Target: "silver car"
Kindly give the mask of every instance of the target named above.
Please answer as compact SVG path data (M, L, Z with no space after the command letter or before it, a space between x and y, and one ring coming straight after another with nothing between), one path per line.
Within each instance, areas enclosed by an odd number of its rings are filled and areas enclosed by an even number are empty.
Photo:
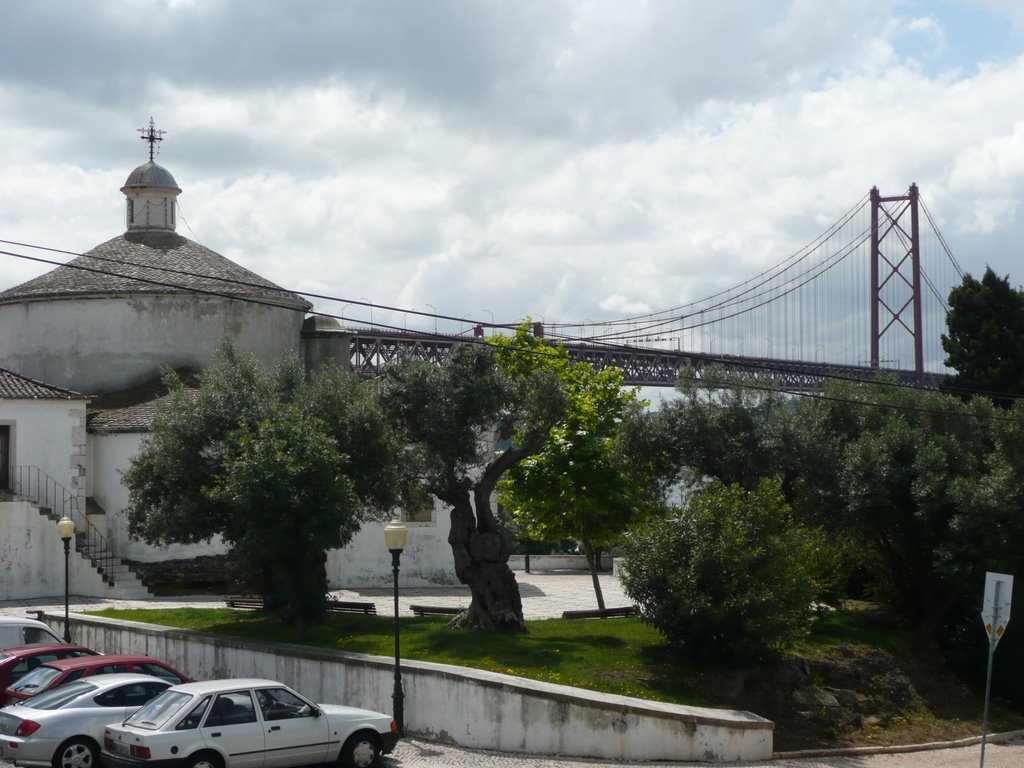
M99 768L99 758L105 725L116 722L120 723L155 696L170 687L170 682L150 676L134 673L121 673L89 677L48 690L20 704L14 704L0 709L0 756L16 765L43 768Z

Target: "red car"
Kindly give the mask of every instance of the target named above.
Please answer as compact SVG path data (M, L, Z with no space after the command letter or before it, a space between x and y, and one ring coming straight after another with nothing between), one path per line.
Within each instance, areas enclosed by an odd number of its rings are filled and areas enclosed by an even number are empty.
M159 660L143 655L98 655L89 657L69 658L51 661L41 665L5 690L8 704L27 699L45 690L85 677L113 673L135 672L152 676L168 681L173 685L191 681L191 679Z
M0 706L7 704L5 689L44 663L60 659L99 655L96 651L83 646L60 643L37 643L37 644L14 646L3 649L0 653Z

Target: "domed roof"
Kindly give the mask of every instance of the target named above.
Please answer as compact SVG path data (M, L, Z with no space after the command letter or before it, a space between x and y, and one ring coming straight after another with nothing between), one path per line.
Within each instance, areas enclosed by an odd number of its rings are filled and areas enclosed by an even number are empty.
M182 191L169 171L151 160L133 170L130 174L121 190L123 192L128 189L149 188L161 188L173 190L179 193Z
M314 332L339 332L343 331L343 327L337 319L330 317L319 315L312 315L304 319L302 328L303 333Z
M128 232L106 242L54 270L0 293L0 305L47 299L68 299L140 293L157 294L191 294L248 300L306 312L313 306L308 301L197 243L172 232L158 231Z

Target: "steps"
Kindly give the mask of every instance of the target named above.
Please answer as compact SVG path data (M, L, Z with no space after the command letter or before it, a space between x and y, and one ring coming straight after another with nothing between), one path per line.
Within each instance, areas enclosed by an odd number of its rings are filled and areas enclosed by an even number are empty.
M130 566L114 555L104 538L94 526L86 520L86 530L76 530L72 551L80 557L88 561L109 591L102 596L113 599L144 599L152 596L143 582ZM34 500L29 499L42 515L55 524L61 517L51 508L37 505ZM82 521L75 521L80 526Z

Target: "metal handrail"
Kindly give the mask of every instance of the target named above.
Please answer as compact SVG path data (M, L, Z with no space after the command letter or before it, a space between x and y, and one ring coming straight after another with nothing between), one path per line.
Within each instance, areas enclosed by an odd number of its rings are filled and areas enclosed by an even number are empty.
M9 468L8 489L12 494L26 498L39 507L49 509L60 519L65 516L75 521L77 531L82 536L87 549L86 556L105 574L111 573L116 558L103 535L81 510L78 502L78 498L36 466L12 466Z

